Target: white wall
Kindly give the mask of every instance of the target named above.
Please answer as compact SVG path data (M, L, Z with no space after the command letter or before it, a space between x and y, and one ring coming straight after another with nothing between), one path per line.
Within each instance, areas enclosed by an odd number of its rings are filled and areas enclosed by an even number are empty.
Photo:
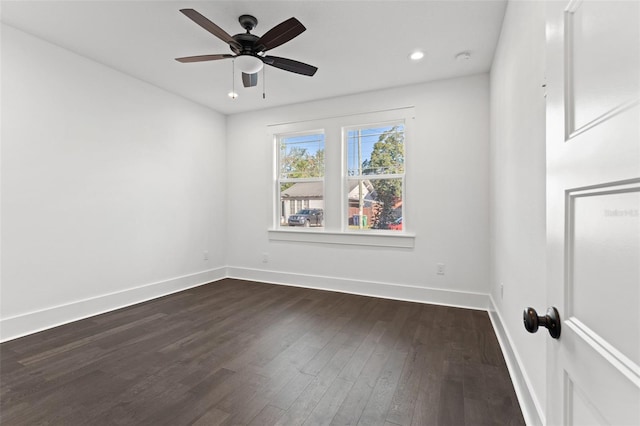
M522 311L529 305L540 311L546 311L545 198L546 168L545 151L545 104L544 95L545 31L543 2L525 1L510 1L507 8L502 31L491 71L491 263L491 295L505 335L513 351L514 369L511 376L524 387L521 402L526 417L533 424L544 422L547 334L541 332L534 335L527 333L522 324ZM504 293L501 297L500 284L504 286Z
M7 26L2 25L2 248L1 297L2 339L4 339L211 280L225 264L226 179L225 158L226 119L222 115ZM203 250L209 251L209 260L203 260Z
M488 153L489 85L488 74L472 76L234 115L229 117L227 154L229 202L228 207L228 265L233 276L402 298L471 305L485 301L489 288L489 230L488 201L489 159ZM415 249L405 249L271 241L266 233L272 222L272 174L273 143L268 137L268 125L396 108L415 106L414 138L407 141L406 220L415 236ZM486 296L465 302L458 292L478 293ZM446 263L446 276L435 275L437 262ZM340 144L339 140L327 136L326 144ZM269 253L269 263L262 263L262 253ZM427 289L440 289L444 292L434 292Z

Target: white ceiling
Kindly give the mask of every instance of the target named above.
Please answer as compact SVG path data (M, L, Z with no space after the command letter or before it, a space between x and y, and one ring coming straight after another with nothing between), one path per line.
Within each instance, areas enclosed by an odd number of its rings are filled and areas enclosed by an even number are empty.
M1 10L3 22L111 67L226 114L234 113L440 79L480 73L489 70L500 31L507 0L427 1L177 1L3 1ZM302 76L266 66L266 99L262 98L262 72L257 87L243 88L238 70L235 76L235 87L240 97L231 100L227 95L233 85L231 60L184 64L174 61L176 57L230 52L229 47L179 12L183 7L196 9L230 34L244 32L236 19L242 14L252 14L260 21L252 33L260 36L277 24L293 16L304 24L308 30L291 41L270 51L272 55L290 58L317 66L319 70L314 77ZM426 56L415 64L407 56L416 49L424 50ZM472 56L468 61L455 60L455 55L468 50Z

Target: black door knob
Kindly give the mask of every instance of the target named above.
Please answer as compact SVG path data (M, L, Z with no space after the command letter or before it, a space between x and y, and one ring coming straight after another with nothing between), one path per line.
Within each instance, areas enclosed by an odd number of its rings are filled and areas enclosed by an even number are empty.
M546 327L548 330L552 338L557 339L560 337L561 327L560 315L555 307L549 307L545 316L539 316L534 308L529 307L524 310L523 315L524 326L529 333L534 333L538 330L539 326Z

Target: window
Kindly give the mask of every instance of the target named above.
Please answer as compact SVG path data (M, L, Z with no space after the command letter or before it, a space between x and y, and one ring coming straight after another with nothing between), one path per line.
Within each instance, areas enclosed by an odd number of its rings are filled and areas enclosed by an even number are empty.
M279 213L281 226L324 227L324 149L325 141L323 132L319 131L278 135L276 139L279 147L278 160L278 169Z
M376 229L398 231L402 230L404 177L405 173L404 122L393 123L344 128L343 135L345 142L347 173L346 171L347 215L346 222L349 229L355 230Z
M407 165L406 146L412 139L414 107L407 107L368 113L342 115L306 121L295 121L269 125L268 130L273 149L273 226L268 232L269 240L391 247L413 247L415 236L407 231L404 220L409 216L406 203L406 171Z

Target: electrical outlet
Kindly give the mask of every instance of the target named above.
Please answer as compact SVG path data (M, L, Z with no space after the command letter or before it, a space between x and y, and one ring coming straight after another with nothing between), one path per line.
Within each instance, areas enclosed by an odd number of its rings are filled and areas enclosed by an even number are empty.
M441 263L437 263L437 267L436 269L437 275L445 275L445 264Z
M268 263L269 261L269 254L265 252L263 253L262 254L262 263Z
M208 260L209 258L209 254L208 250L204 250L203 255L203 260Z

